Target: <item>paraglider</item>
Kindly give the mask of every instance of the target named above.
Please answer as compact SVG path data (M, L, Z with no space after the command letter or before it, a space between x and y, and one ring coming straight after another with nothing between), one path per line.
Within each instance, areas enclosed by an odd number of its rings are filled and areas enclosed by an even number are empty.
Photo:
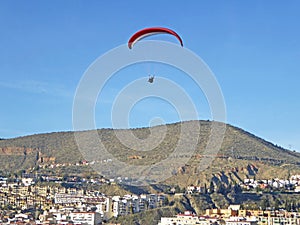
M148 28L145 28L136 32L136 33L131 36L128 42L128 48L131 49L132 49L135 44L140 40L146 37L158 34L168 34L172 35L176 37L180 43L180 44L183 48L183 42L180 36L174 31L168 28L160 27L152 27ZM151 76L149 75L148 83L153 83L154 81L154 76Z
M152 35L159 34L168 34L172 35L176 37L180 43L180 44L183 48L183 42L180 36L174 31L168 28L160 27L151 27L149 28L145 28L139 31L132 35L128 42L128 45L129 49L133 49L132 48L135 44L135 43L144 38Z
M150 76L149 74L149 78L148 81L149 83L153 83L154 79L154 76Z

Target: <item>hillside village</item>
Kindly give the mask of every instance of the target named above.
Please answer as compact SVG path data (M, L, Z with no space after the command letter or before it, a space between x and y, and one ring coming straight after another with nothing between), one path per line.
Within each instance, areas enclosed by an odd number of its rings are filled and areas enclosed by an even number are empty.
M84 184L103 185L116 185L123 180L110 180L103 177L94 178L76 177L74 176L64 177L52 175L38 175L31 173L23 173L20 178L14 178L0 177L0 207L2 211L1 220L3 224L19 223L52 224L65 224L71 221L78 224L97 224L102 223L111 219L121 217L132 214L136 214L150 210L167 207L171 205L172 196L182 196L212 193L213 192L220 192L215 185L204 188L201 186L188 186L184 189L174 187L170 187L167 192L156 193L130 194L109 196L94 189L90 189L84 188ZM237 185L240 187L240 191L251 192L276 192L300 194L300 175L290 175L290 179L286 180L277 178L261 180L247 179ZM213 221L205 219L204 224L218 224L217 215L229 214L224 211L212 211L215 215L209 214L209 218L214 217ZM178 214L176 221L180 221L184 218L201 218L195 215ZM240 210L238 215L230 210L230 216L241 216L242 211L244 216L250 214ZM274 210L286 210L285 208L271 208L267 206L263 209L270 211L269 215ZM298 203L287 210L298 211L300 204ZM163 225L168 224L166 221L175 221L172 219L163 219L159 224ZM297 213L293 218L299 218ZM231 218L235 222L238 218ZM235 225L228 221L228 225ZM259 208L251 210L263 210ZM284 224L296 224L288 222ZM257 222L262 218L257 218ZM206 214L211 211L207 211L206 209ZM252 225L256 223L248 223Z
M240 181L239 185L243 190L248 191L259 191L270 192L274 191L291 192L300 193L300 175L293 175L289 178L291 179L285 179L287 180L277 178L257 180L252 178L245 178L242 183ZM206 191L204 187L202 186L187 186L186 192L190 194L195 193L205 193Z
M283 225L281 224L290 225L300 225L300 212L288 212L283 210L279 211L265 210L245 210L241 209L239 205L231 205L226 209L207 209L203 215L197 215L191 212L187 211L183 213L178 214L172 217L162 217L158 224L159 225L193 225L197 224L208 225L219 225L223 224L228 225Z

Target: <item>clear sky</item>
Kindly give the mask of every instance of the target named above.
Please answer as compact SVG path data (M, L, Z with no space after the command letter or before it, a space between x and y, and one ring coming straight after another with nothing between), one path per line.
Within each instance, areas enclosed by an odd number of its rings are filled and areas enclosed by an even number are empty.
M57 0L45 1L4 1L0 1L0 91L1 99L0 122L0 137L7 138L39 133L72 130L72 107L74 94L77 86L86 69L97 58L109 50L125 43L133 33L144 27L161 26L172 28L180 34L184 41L184 45L202 58L214 73L222 89L227 109L227 122L283 147L300 151L300 100L300 66L300 26L299 1L282 2L278 1L122 1L61 1ZM170 73L177 73L166 66L145 65L140 68L128 68L123 71L126 76L116 75L107 86L97 109L97 128L110 126L109 109L104 109L101 105L101 100L109 102L116 92L129 82L138 77L148 76L149 71L154 73L158 70L164 76L171 78ZM132 110L131 122L132 126L147 126L151 118L162 115L165 122L177 121L175 116L167 113L173 110L170 105L156 99L146 99ZM200 119L210 119L206 104L201 100L197 106L201 114ZM183 78L182 87L189 89L190 81ZM174 39L161 36L161 38L176 43ZM180 82L179 75L174 77L174 82ZM193 87L188 92L193 97Z

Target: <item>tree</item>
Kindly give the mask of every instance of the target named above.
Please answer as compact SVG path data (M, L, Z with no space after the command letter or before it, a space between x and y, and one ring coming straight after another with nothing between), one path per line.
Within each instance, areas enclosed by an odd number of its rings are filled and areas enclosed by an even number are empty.
M167 198L166 195L163 201L163 206L168 206L169 204L168 196Z
M130 214L134 214L134 208L131 203L130 208Z
M214 184L211 180L209 188L209 193L213 193L214 191Z
M146 210L150 209L149 208L149 202L147 201L145 202Z

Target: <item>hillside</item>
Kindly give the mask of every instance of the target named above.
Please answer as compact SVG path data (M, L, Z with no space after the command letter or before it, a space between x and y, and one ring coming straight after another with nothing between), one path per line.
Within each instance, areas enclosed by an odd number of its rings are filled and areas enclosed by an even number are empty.
M187 184L183 182L197 183L199 179L209 180L214 176L224 179L237 180L249 176L267 176L277 174L285 176L292 171L299 171L300 167L300 153L287 150L273 144L251 134L241 129L230 125L226 125L226 131L221 148L216 156L203 155L210 133L213 121L190 121L184 123L192 127L200 124L200 128L199 140L193 156L186 164L178 169L174 177L167 180L172 183L179 183L179 185ZM75 141L74 132L55 132L57 133L40 134L10 139L0 140L0 170L7 170L14 171L36 167L43 164L67 163L71 164L84 160L82 154L79 150ZM180 133L181 123L167 124L165 127L159 126L151 128L152 133L154 133L159 137L166 127L165 137L158 146L151 151L143 151L143 149L131 149L123 145L118 139L115 132L132 132L138 138L143 140L149 136L150 132L149 128L143 128L128 130L122 130L102 129L98 130L98 135L106 149L114 157L121 161L137 165L149 165L160 161L167 158L174 149L178 143ZM98 140L91 138L92 131L85 131L79 133L87 146L92 148L97 145ZM213 163L204 171L198 174L197 167L203 158L214 158ZM88 161L92 160L97 160L101 152L95 151L94 155L92 154L86 155ZM191 133L188 138L182 141L188 146L189 142L189 138L196 138Z

